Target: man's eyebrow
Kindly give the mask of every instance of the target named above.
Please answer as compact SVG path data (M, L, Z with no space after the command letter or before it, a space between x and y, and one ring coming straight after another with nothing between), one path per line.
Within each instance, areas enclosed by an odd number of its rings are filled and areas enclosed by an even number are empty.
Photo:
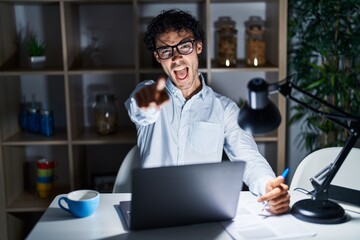
M167 47L170 47L175 46L179 44L187 41L190 41L194 38L192 37L188 37L186 38L185 38L178 42L177 44L173 45L169 45L160 40L159 41L163 43L164 44L166 45L162 46L156 47L156 49Z

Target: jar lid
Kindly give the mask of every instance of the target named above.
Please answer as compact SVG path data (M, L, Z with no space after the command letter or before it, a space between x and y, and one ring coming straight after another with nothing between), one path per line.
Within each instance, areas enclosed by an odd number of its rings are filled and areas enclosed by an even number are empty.
M29 113L36 113L38 110L38 108L34 107L29 107L28 110Z
M235 28L236 24L236 22L235 21L230 18L232 17L226 16L220 16L218 20L215 23L215 27L218 29L227 27L234 28Z
M51 115L52 113L52 111L47 109L42 109L40 112L41 115Z
M264 20L262 20L260 16L251 16L248 18L250 19L245 22L245 25L248 30L249 29L258 29L260 30L265 28L265 25Z

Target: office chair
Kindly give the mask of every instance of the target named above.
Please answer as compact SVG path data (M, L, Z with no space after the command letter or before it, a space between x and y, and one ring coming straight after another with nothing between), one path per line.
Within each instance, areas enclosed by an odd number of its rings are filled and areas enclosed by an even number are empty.
M335 160L340 151L341 151L342 147L330 147L315 151L306 156L298 166L292 179L290 186L290 192L297 188L301 188L305 189L309 191L313 190L310 180L310 178L315 176L318 172L326 167ZM360 191L360 179L359 175L360 167L360 148L353 148L350 152L331 183L331 185L334 185Z
M113 193L131 193L131 180L132 176L131 174L133 169L139 167L140 167L140 153L138 148L136 144L127 154L120 167L115 181L113 189Z

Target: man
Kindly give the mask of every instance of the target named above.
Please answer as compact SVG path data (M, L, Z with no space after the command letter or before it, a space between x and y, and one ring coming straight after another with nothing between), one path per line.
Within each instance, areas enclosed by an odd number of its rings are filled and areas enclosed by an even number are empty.
M220 162L224 150L231 161L243 160L247 162L243 180L249 187L250 191L260 196L259 201L268 201L269 211L275 214L286 213L289 209L290 196L287 191L288 187L281 176L276 178L270 166L259 152L253 137L238 126L237 121L239 109L235 102L226 97L214 92L210 87L206 85L203 77L198 71L198 55L202 52L205 36L200 24L191 14L175 9L161 12L149 25L144 38L147 48L152 52L168 77L158 79L158 81L146 81L139 84L125 104L131 119L136 125L138 136L138 144L143 167L191 164L209 162Z

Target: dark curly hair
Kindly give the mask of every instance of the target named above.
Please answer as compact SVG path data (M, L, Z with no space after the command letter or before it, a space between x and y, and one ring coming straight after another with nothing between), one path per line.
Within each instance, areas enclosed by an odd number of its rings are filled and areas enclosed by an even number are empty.
M200 40L204 45L205 41L205 34L199 21L196 20L194 16L190 15L192 14L178 9L171 9L162 11L159 15L152 20L148 26L144 37L144 41L148 50L152 51L156 50L155 40L158 35L166 32L170 30L180 31L184 29L192 31L196 40Z

